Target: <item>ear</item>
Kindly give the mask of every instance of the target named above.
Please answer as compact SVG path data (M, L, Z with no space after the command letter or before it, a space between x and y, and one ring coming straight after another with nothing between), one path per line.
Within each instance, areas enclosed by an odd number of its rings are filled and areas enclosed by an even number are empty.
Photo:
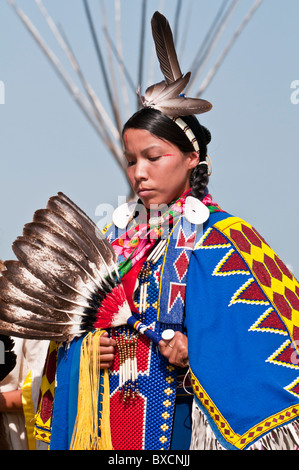
M187 155L187 159L188 169L193 170L199 163L199 155L198 153L194 151L195 152L189 152Z

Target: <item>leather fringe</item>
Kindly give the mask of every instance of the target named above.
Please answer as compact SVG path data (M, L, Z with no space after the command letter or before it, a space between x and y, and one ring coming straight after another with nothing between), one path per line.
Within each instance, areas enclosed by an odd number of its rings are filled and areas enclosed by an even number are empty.
M285 426L273 430L250 446L247 450L299 450L299 420L296 420ZM193 403L192 418L192 435L191 439L190 450L225 450L225 449L216 438L204 414L195 403Z

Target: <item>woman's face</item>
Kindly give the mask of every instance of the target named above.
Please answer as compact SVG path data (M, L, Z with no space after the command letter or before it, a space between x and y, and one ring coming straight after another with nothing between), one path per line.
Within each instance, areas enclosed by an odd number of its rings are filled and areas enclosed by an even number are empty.
M197 152L182 153L176 145L158 138L146 130L136 129L127 129L124 134L124 139L125 155L128 164L127 173L130 182L133 189L148 209L153 205L158 205L167 204L181 195L190 188L190 178L192 171L198 163L199 159Z

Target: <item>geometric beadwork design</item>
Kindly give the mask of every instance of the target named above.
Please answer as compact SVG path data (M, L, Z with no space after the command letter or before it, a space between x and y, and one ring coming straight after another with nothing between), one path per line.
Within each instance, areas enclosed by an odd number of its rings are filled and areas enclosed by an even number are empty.
M233 244L245 260L262 290L283 321L296 347L299 346L299 283L286 266L258 233L255 229L241 219L237 218L231 218L228 225L226 220L218 222L215 226L225 234Z
M186 285L186 281L189 263L197 235L197 231L194 225L187 223L182 223L183 219L179 219L172 231L164 254L161 272L161 277L159 289L158 304L158 314L157 318L160 323L175 325L182 324L184 312Z
M245 282L240 282L239 286L232 296L229 305L233 310L233 305L242 303L254 306L267 306L264 312L257 315L253 325L249 328L249 332L269 333L284 336L282 345L268 357L263 358L267 363L294 370L296 374L299 369L299 355L294 346L294 340L299 339L299 286L298 282L279 258L255 229L241 219L230 217L217 223L210 229L206 233L196 245L196 249L203 250L209 250L219 248L228 248L225 254L221 256L213 270L213 276L247 275ZM249 447L252 443L278 426L285 425L299 416L299 404L283 410L259 423L241 436L234 432L191 371L192 384L195 395L205 409L210 415L212 420L226 441L239 450ZM284 389L297 397L299 396L299 377L289 385L283 384Z
M221 433L229 443L239 450L243 450L255 440L261 437L263 434L268 433L274 428L281 426L289 422L293 419L298 417L299 413L299 405L293 406L266 419L252 428L242 436L234 432L217 408L191 371L191 380L194 392L197 398L209 413L213 421ZM298 382L290 385L289 387L298 391Z
M298 357L295 349L291 341L290 340L286 340L267 360L266 362L272 363L278 365L279 365L293 369L299 369L298 361Z
M236 303L242 303L260 305L270 305L268 300L253 278L248 279L235 293L232 297L231 301L229 305L230 306Z
M212 418L214 423L216 423L217 426L226 439L233 444L236 445L236 443L240 438L240 436L234 432L231 428L228 423L221 414L213 402L200 384L195 376L190 369L191 381L195 395L204 406Z
M159 265L157 269L153 271L153 277L155 281L155 285L158 287L159 287L161 271L161 265Z
M35 418L35 426L34 431L35 439L50 443L50 438L52 417L53 405L56 382L56 368L58 347L58 343L51 340L44 368L43 376L41 382L38 409Z
M250 274L248 267L238 253L232 248L222 259L216 267L212 275L219 276L225 276L239 274L245 275L246 274Z
M184 249L180 254L179 256L174 263L174 267L175 269L179 280L182 281L182 280L187 272L189 264L189 259Z
M262 434L269 433L274 427L281 426L289 422L298 417L299 409L298 404L289 408L265 420L246 433L242 437L239 442L239 446L238 447L242 450L254 440L259 438Z
M179 233L177 237L177 244L176 242L175 248L182 248L191 250L193 249L196 237L196 231L193 231L189 236L185 234L185 233L182 227L180 227Z
M231 247L231 245L228 241L219 231L212 228L209 228L203 236L196 244L195 249L208 249L227 248Z
M181 302L184 306L186 294L186 284L170 282L170 291L168 309L171 310L177 302Z
M291 384L286 387L285 386L285 391L286 390L291 393L298 398L299 396L299 378L296 379L296 380L291 383Z
M248 331L265 332L279 334L285 336L289 336L285 326L276 312L271 306L267 311L262 314L258 319L251 327Z
M124 355L124 350L118 346L115 349L115 355L113 364L109 371L110 399L110 422L112 443L115 450L169 450L172 432L177 370L168 363L167 359L160 355L156 348L146 336L140 335L137 340L135 354ZM158 282L161 278L161 267L163 260L162 255L156 263L151 264L147 279L146 311L140 316L142 320L151 330L159 331L157 323L158 295ZM133 360L136 366L135 372L138 385L138 392L135 397L129 396L125 399L120 389L121 367L127 359L128 364ZM175 305L183 301L185 285L182 292L174 285L171 291L173 294L172 301ZM135 293L134 301L138 310L141 299L140 284ZM120 337L122 331L126 332L126 327L120 327L111 332L112 338ZM189 238L184 236L182 231L179 243L188 242ZM125 348L129 347L130 333L128 339ZM183 262L178 268L181 275L181 269Z

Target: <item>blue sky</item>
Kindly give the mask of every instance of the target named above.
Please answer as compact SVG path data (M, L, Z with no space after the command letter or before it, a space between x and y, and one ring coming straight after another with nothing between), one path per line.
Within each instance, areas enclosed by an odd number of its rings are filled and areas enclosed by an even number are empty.
M214 104L212 112L201 117L201 122L209 128L213 137L208 151L213 163L210 191L219 204L230 213L244 218L258 230L278 254L299 277L298 162L299 134L299 92L291 88L292 83L299 80L298 55L298 28L299 0L265 0L241 35L203 96ZM8 3L2 0L0 4L0 81L5 87L4 104L0 104L1 137L0 141L1 171L0 198L1 202L0 259L12 258L11 243L22 231L23 225L31 220L34 210L44 207L49 197L61 190L68 195L97 222L99 217L98 207L104 203L116 207L119 197L125 197L128 192L127 182L110 154L94 130L66 90L49 63ZM82 0L44 0L44 4L57 24L61 24L88 80L110 114L104 85L85 16ZM184 19L192 6L188 35L182 38L183 26L180 31L178 53L184 45L184 53L180 60L183 71L187 71L222 1L218 0L183 0ZM140 32L141 0L121 0L122 40L126 64L133 78L137 80L137 48ZM34 0L17 0L16 2L30 18L77 83L76 78L53 37ZM198 86L252 5L253 0L240 0L231 22L198 82ZM162 5L159 0L151 0L147 9L146 50L150 57L152 47L150 16ZM101 39L101 17L100 0L89 0ZM172 0L163 0L163 11L173 26L176 2ZM106 5L109 22L109 31L114 37L114 2L110 1ZM134 112L136 96L131 92L130 100ZM156 63L155 80L162 80ZM151 69L151 65L145 71L146 77Z

